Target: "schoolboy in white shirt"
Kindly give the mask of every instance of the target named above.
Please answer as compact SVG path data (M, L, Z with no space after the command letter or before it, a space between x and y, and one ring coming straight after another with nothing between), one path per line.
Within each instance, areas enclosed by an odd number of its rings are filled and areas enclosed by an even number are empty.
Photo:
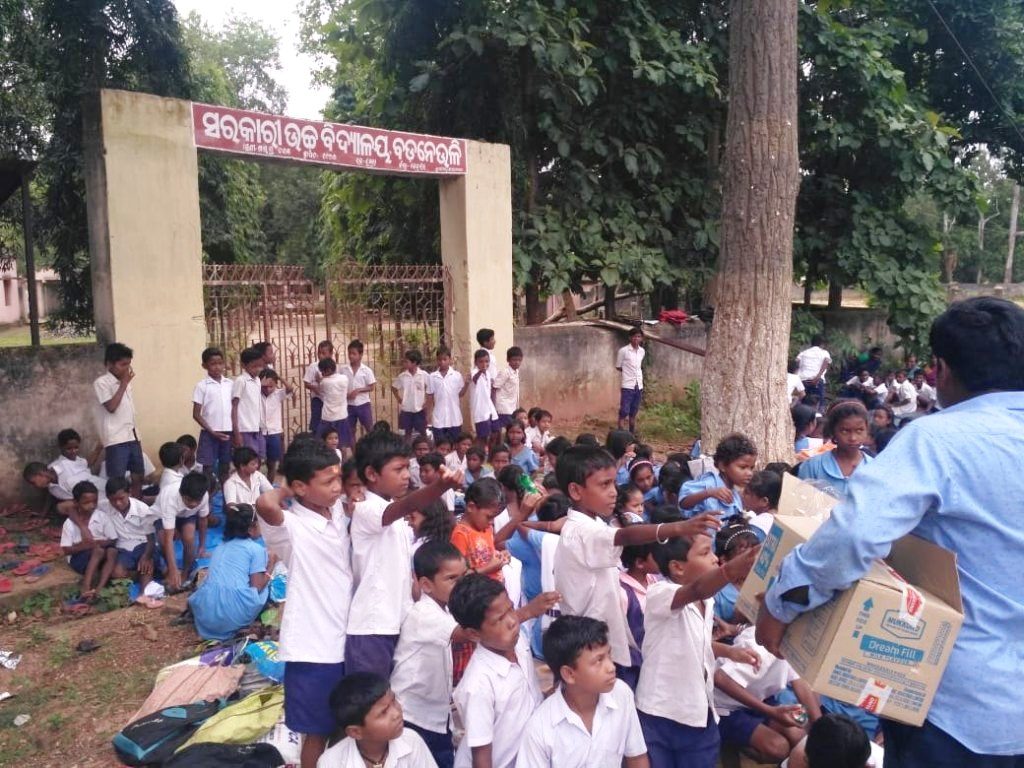
M98 590L103 588L111 578L130 578L137 573L140 586L145 587L160 571L160 560L155 543L155 523L157 518L152 509L141 501L129 496L127 481L123 478L109 478L106 483L106 501L100 503L100 508L107 516L116 535L116 556L114 560L105 564L101 575Z
M452 641L467 639L446 607L453 587L466 572L465 558L448 540L427 540L417 550L413 559L414 571L422 597L414 604L402 624L391 680L391 686L403 709L406 727L416 731L423 739L440 768L451 768L455 759L450 723L453 674Z
M223 484L224 503L231 505L245 504L254 506L259 496L274 488L268 479L259 470L260 462L259 458L251 448L243 447L234 449L233 456L233 463L237 470Z
M605 765L624 766L628 768L650 768L646 748L631 690L623 681L617 679L608 641L608 628L604 622L582 616L562 616L554 621L543 636L544 658L552 670L557 686L555 692L542 703L528 721L516 763L517 768L594 768Z
M241 351L240 360L243 371L233 382L231 419L232 425L232 445L237 448L244 445L254 450L261 459L266 455L265 437L261 432L262 408L262 391L259 374L263 369L263 356L252 348Z
M352 578L348 521L341 502L342 486L338 454L319 443L313 442L289 450L281 466L287 486L264 493L255 504L267 550L279 557L288 569L288 597L281 622L279 658L284 661L285 722L289 729L302 735L301 768L314 768L337 726L330 702L331 692L345 674L345 640L352 590ZM284 501L291 498L289 509L283 509Z
M132 365L133 351L124 344L115 342L107 345L104 357L107 373L97 378L93 385L97 400L97 425L105 452L105 464L108 477L118 477L130 472L132 495L139 498L145 467L141 446L136 426L136 418L131 383L135 375Z
M508 348L506 358L508 366L500 371L496 371L493 380L493 384L495 409L497 414L498 426L503 429L513 422L512 415L519 407L519 394L520 388L519 369L523 360L523 353L521 348L515 346Z
M56 437L60 455L47 466L57 472L58 480L62 475L67 474L71 476L91 474L89 461L80 455L81 437L76 430L68 428L60 431Z
M429 374L427 407L434 440L445 438L454 442L461 431L463 421L460 400L468 387L468 383L460 372L451 368L451 351L443 346L437 349L437 369Z
M400 402L398 426L400 432L410 439L414 434L426 434L427 423L426 408L426 399L429 386L429 375L419 367L422 362L422 355L416 350L410 350L405 353L403 361L404 370L393 381L392 390Z
M232 443L232 403L233 381L224 375L225 360L221 349L210 347L202 351L201 360L202 366L208 375L196 385L193 395L192 418L201 428L197 452L197 461L218 477L222 484L230 471Z
M320 373L318 365L319 361L334 355L334 346L329 340L323 340L317 346L317 360L308 365L303 378L303 385L310 394L310 414L309 431L317 433L321 418L323 403L319 389Z
M357 586L352 600L345 650L346 665L349 672L363 671L389 678L402 622L412 605L411 551L412 535L406 516L438 499L450 488L461 488L462 472L442 469L437 479L417 491L409 492L409 447L398 434L375 430L356 444L355 459L358 473L366 488L363 501L355 505L351 525L354 579Z
M319 386L320 396L323 401L320 424L316 434L323 439L329 430L334 431L338 437L338 444L341 448L344 456L350 455L353 444L353 440L349 422L348 401L349 379L340 373L333 358L327 357L318 363L321 376Z
M629 343L618 350L615 367L620 373L620 404L618 418L618 426L619 430L628 428L630 432L635 432L635 421L641 404L644 385L642 363L646 353L642 346L643 332L638 326L629 331Z
M180 589L189 577L197 556L196 535L197 527L199 532L198 557L205 557L205 544L209 513L208 493L211 480L205 475L190 472L177 482L162 486L152 508L160 518L157 522L157 535L167 567L167 585L173 589ZM176 535L181 539L183 552L183 571L178 571L173 544Z
M339 372L349 379L348 401L348 420L352 439L355 440L357 423L361 425L364 434L369 433L374 423L370 395L377 383L374 373L368 366L361 364L365 345L358 339L354 339L348 344L347 352L349 363L339 368Z
M277 373L271 368L266 368L259 374L262 396L262 411L261 432L265 435L267 474L267 478L272 482L276 479L278 466L283 457L284 449L283 405L286 398L291 397L294 390L288 383L281 381Z
M490 355L486 349L479 349L474 354L474 363L475 369L471 375L470 413L473 421L477 440L481 445L486 445L494 432L501 433L497 423L497 413L493 400L492 375L489 370Z

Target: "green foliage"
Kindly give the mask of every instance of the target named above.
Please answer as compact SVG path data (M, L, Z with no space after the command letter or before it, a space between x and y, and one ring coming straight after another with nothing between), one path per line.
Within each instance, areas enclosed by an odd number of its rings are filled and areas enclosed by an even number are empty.
M650 397L638 416L638 431L645 440L656 440L678 447L700 435L701 413L700 382L696 379L687 384L682 395L671 397L667 400L659 400L657 391L659 387L656 382L652 382L653 386L648 386Z
M790 346L789 358L794 358L801 350L811 346L811 341L814 336L824 332L824 323L810 311L804 308L793 308L791 319Z
M127 607L130 603L129 592L132 582L130 579L114 579L105 587L98 592L95 605L97 610L101 612L105 612Z

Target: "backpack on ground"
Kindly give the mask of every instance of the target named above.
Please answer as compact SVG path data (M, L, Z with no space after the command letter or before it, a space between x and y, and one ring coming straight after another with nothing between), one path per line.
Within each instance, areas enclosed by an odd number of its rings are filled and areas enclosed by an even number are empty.
M112 743L119 759L126 765L135 766L160 765L172 755L195 731L200 725L222 708L224 702L220 700L209 702L198 702L181 706L168 707L132 722L114 737Z
M201 743L187 747L164 763L164 768L278 768L284 764L284 760L278 750L270 744L263 743L239 745L207 743Z

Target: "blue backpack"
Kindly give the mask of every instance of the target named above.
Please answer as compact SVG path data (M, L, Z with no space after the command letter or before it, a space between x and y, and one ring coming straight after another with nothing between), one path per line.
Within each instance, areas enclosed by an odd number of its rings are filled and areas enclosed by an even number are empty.
M122 763L131 766L159 765L171 757L177 748L187 741L203 722L220 710L224 704L223 700L208 702L201 702L167 708L132 722L113 738L113 747Z

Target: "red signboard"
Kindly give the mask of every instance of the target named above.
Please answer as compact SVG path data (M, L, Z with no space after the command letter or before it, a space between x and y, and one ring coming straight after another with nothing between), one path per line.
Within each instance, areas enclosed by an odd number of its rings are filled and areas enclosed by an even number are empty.
M249 156L290 160L307 163L409 175L453 176L466 174L466 140L408 133L344 124L304 120L224 107L193 103L192 108L195 143L198 148Z

